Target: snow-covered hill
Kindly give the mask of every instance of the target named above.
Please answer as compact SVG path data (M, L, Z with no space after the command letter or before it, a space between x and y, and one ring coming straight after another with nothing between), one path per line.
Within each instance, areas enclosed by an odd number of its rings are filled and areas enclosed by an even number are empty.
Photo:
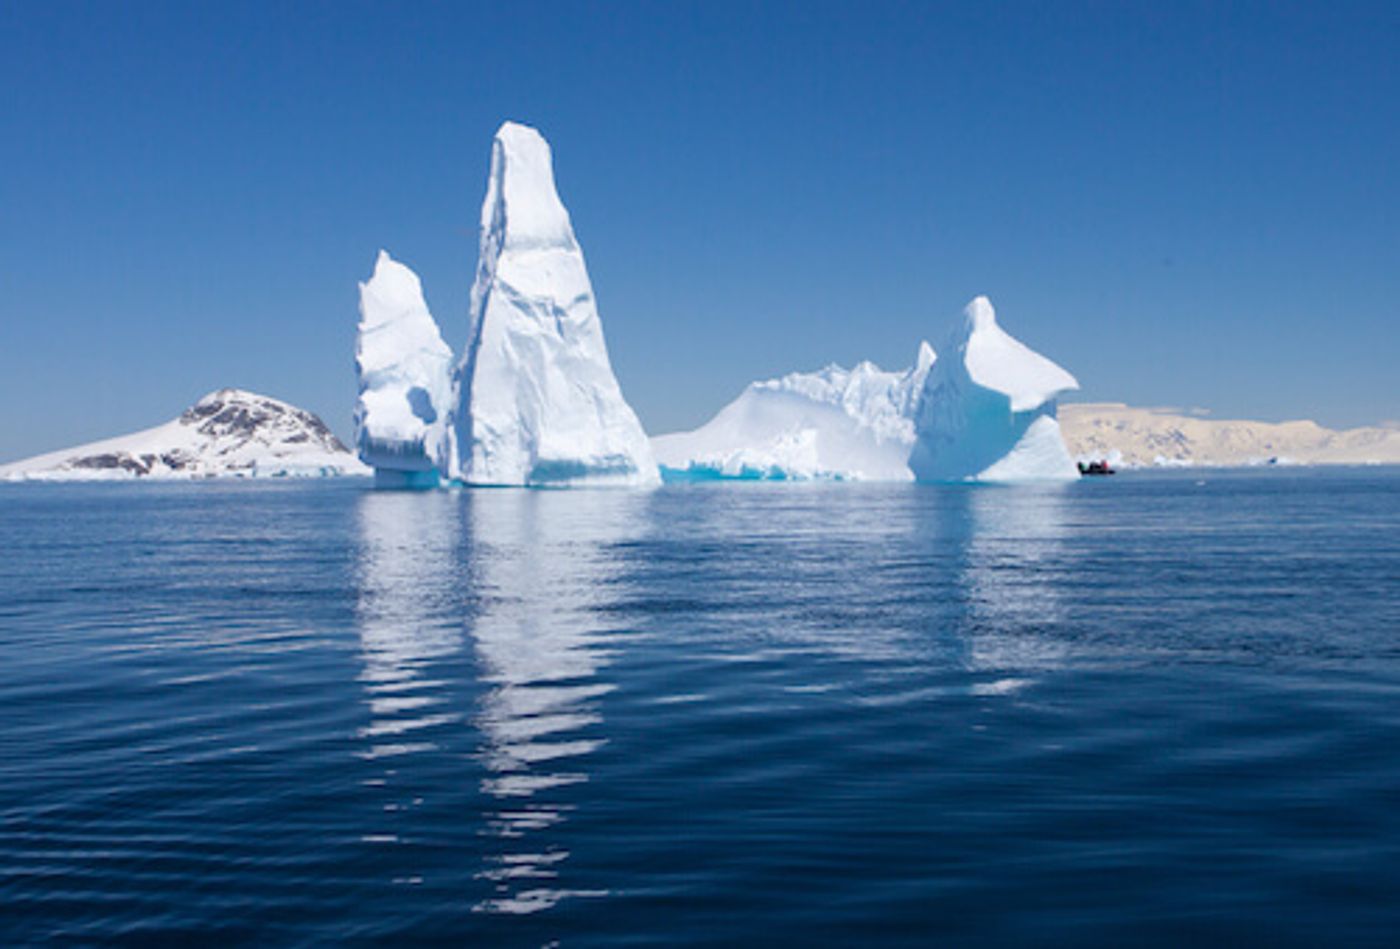
M222 389L205 396L174 420L143 431L51 453L0 466L0 480L105 480L143 478L259 477L365 475L369 472L316 415L279 400L238 389Z
M1119 403L1061 404L1060 424L1071 454L1081 459L1106 459L1128 467L1168 465L1234 466L1271 463L1322 464L1400 464L1400 427L1370 427L1336 431L1306 420L1275 423L1240 420L1218 420L1178 414L1168 410L1132 407Z

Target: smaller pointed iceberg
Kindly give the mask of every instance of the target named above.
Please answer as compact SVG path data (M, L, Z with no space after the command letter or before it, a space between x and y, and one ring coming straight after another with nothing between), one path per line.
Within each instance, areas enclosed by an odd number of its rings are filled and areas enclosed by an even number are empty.
M624 397L612 370L587 269L568 214L556 190L550 147L536 129L507 121L495 135L487 193L482 208L478 268L471 296L469 346L456 372L457 402L452 429L456 467L451 473L468 484L504 485L589 483L654 484L660 477L643 427Z
M998 324L991 302L980 295L969 304L927 376L915 413L915 441L908 464L919 481L1000 481L1067 480L1079 477L1077 469L1066 448L1056 418L1056 400L1061 393L1079 388L1072 374L1007 334Z
M428 309L418 276L381 250L369 281L360 284L360 310L356 354L359 394L355 414L357 451L361 460L375 469L376 484L389 487L431 486L438 483L439 470L445 466L447 420L452 407L451 353Z

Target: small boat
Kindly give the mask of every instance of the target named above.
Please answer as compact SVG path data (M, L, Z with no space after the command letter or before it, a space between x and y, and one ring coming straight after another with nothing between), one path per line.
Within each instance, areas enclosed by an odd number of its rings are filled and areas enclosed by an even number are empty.
M1115 471L1105 459L1101 461L1079 462L1078 469L1081 476L1103 476L1115 474Z

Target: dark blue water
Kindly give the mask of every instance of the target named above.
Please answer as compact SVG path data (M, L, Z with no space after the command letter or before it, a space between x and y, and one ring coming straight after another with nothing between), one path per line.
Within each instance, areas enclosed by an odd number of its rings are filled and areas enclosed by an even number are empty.
M767 485L672 486L658 491L372 493L359 483L12 486L0 496L0 943L223 942L265 945L439 941L458 945L828 943L1383 945L1400 932L1400 472L1375 470L1119 476L1049 489Z

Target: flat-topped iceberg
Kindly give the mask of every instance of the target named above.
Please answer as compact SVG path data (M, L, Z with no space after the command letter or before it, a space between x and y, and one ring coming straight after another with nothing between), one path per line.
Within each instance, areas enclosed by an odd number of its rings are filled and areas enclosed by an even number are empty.
M694 431L658 436L651 444L668 479L759 479L912 480L907 461L914 440L913 409L934 358L932 347L923 342L914 366L902 372L885 371L866 361L849 370L833 364L814 373L792 373L781 378L753 383L709 422Z
M357 333L356 362L359 392L355 414L356 444L360 459L375 469L377 483L386 486L428 485L437 483L439 470L447 467L446 423L453 406L451 374L453 356L428 309L419 279L412 270L380 251L370 280L360 284L360 320Z
M469 484L511 485L592 482L652 485L660 480L651 449L638 418L623 397L612 370L587 269L568 214L556 191L549 145L535 129L507 121L495 135L487 193L482 208L478 267L471 295L470 338L456 374L455 477Z
M1079 388L1074 376L1009 335L998 324L993 306L985 296L973 300L943 347L938 360L927 376L914 418L916 438L908 463L916 479L923 481L979 480L984 481L1066 480L1078 477L1077 467L1067 451L1056 418L1056 400L1061 393Z

